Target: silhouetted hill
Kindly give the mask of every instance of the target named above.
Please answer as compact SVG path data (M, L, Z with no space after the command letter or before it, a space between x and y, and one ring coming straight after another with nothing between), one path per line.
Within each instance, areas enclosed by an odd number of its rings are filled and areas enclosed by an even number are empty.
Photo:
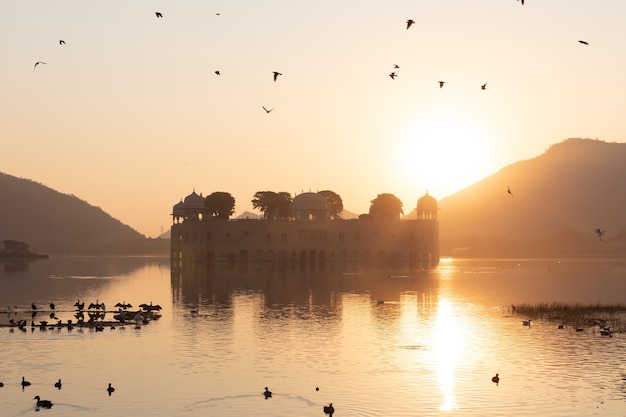
M62 194L34 181L23 179L0 173L0 240L8 239L24 242L38 252L50 254L86 254L107 253L130 254L160 252L169 253L168 247L157 240L148 239L130 227L115 219L98 207L94 207L72 195Z
M482 256L503 254L519 256L547 254L579 254L593 253L624 254L626 222L626 144L584 139L569 139L551 147L543 155L507 166L495 174L459 192L439 201L440 240L442 254L463 248L465 254ZM596 227L607 231L602 242L594 233ZM507 194L507 186L511 189L513 195Z

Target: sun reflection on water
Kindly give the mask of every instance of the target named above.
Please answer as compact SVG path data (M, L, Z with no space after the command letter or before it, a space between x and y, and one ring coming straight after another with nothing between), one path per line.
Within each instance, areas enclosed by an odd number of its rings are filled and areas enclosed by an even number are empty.
M460 329L457 317L455 317L454 308L453 304L445 298L440 300L437 311L435 330L435 339L434 343L435 353L435 357L437 366L436 371L440 390L442 394L442 402L439 408L442 411L450 411L457 408L457 404L455 394L455 380L454 375L455 369L455 365L458 359L463 342L463 335Z

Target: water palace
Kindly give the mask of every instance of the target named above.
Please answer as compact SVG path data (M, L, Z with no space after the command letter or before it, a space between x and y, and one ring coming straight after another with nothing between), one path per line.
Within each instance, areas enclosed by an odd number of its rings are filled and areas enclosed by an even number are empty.
M244 219L212 219L205 205L205 198L194 191L173 207L171 233L171 260L176 261L234 262L276 262L299 261L315 262L336 261L404 261L423 266L439 263L439 229L437 217L438 206L436 199L427 193L417 201L415 218L387 220L366 218L360 219L332 219L326 198L319 193L305 192L294 197L292 203L292 218L288 220Z

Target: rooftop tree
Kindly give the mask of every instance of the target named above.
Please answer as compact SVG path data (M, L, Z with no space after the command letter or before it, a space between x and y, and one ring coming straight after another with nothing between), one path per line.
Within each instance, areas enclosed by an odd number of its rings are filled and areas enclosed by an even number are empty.
M397 219L402 214L404 214L402 209L403 203L394 194L384 193L379 195L373 200L371 200L371 205L369 211L371 218L380 219Z
M330 214L331 218L336 219L341 219L341 214L343 210L343 205L342 198L336 193L332 191L328 190L325 190L317 192L322 195L326 198L330 210Z
M233 196L229 193L225 192L215 192L205 197L205 205L207 209L213 218L222 219L228 219L234 213L235 209L235 200Z
M252 200L253 208L258 209L263 213L263 219L277 219L284 220L290 218L291 214L291 205L292 199L290 193L286 192L259 191L254 194L254 199Z

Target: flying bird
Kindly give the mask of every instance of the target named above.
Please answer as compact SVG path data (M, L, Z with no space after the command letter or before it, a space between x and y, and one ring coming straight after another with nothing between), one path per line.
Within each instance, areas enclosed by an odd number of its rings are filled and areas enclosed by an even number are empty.
M486 90L487 83L486 83L482 85L481 84L481 89L484 90Z
M396 64L394 64L393 67L395 69L399 69L400 67Z
M66 44L65 43L65 41L63 40L59 40L59 44L62 45Z
M34 71L38 65L41 64L47 64L46 62L38 61L34 64Z
M524 0L521 0L521 1L521 4L524 5ZM520 0L517 0L519 1L520 1Z
M396 79L394 78L398 75L394 72L391 72L389 75L392 79Z
M439 87L442 88L443 88L443 87L445 83L445 81L439 81Z
M603 236L605 233L605 231L598 228L597 227L594 231L594 232L598 237L600 241L603 241Z
M578 42L585 45L589 45L588 42L587 42L583 40L579 40Z
M221 75L220 71L218 70L217 70L213 72L217 75Z
M273 80L276 81L279 75L281 75L283 74L276 71L274 71L273 74Z
M266 113L270 113L273 109L273 108L268 110L265 106L262 106L263 110L264 109Z
M507 193L511 195L513 198L514 196L509 186L507 186Z
M155 12L157 18L163 18L162 13L160 12Z
M411 19L410 19L406 21L407 27L407 31L415 22L415 21Z

